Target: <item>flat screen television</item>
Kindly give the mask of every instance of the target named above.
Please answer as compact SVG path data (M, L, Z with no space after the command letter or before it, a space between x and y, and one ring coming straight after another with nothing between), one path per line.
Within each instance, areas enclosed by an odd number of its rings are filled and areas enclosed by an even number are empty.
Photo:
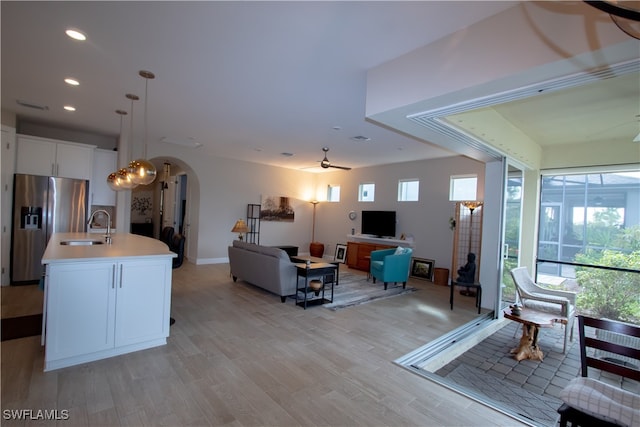
M396 233L396 211L362 211L361 220L361 233L378 237L395 237Z

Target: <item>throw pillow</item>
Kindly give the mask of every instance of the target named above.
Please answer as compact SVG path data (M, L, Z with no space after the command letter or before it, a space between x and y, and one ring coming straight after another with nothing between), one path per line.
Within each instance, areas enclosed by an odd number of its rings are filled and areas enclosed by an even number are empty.
M397 247L394 253L394 255L401 255L407 253L407 249L402 247Z

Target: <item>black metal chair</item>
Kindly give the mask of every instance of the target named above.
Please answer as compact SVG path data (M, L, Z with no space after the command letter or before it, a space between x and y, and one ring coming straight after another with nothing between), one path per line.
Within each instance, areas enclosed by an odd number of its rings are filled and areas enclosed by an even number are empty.
M564 403L558 410L561 427L566 427L568 422L573 426L640 426L640 395L592 378L588 378L588 367L618 375L623 379L628 378L636 381L640 381L640 327L610 320L578 316L581 358L581 376L572 380L562 391L560 396ZM585 327L595 328L595 336L585 334Z
M160 234L159 240L160 240L165 243L168 247L171 247L173 235L174 235L174 228L169 226L163 228Z
M178 256L172 260L172 266L174 269L179 267L182 265L184 257L185 236L181 234L175 234L172 238L171 243L169 246L170 250L176 253Z
M159 240L160 240L165 243L168 247L171 247L173 235L174 235L174 228L169 226L166 227L165 226L161 232Z

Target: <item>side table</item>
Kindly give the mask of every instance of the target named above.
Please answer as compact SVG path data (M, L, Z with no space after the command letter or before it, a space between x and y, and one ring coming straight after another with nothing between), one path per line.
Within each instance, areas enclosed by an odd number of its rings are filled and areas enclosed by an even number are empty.
M514 355L514 358L518 361L525 359L529 359L543 361L543 354L538 345L538 341L539 329L543 327L553 327L554 323L561 323L568 327L568 318L549 313L537 311L532 309L522 308L519 315L513 314L510 309L504 309L503 312L504 317L519 323L523 324L523 332L518 346L509 352Z
M477 282L475 283L465 283L453 281L452 280L450 288L450 304L451 310L453 310L454 290L455 286L459 286L476 289L476 306L478 309L478 314L482 313L481 312L481 308L482 290L481 284Z
M332 264L336 266L336 274L340 275L339 274L339 267L341 263L340 261L327 261L322 258L310 256L302 255L298 255L294 256L289 257L293 263L306 263L308 260L311 264L320 263L327 263ZM337 280L335 285L338 285Z
M296 299L296 305L303 307L305 310L308 306L315 305L319 305L333 302L334 289L334 285L338 285L338 265L330 263L300 263L295 265L297 270ZM322 286L320 289L313 289L308 287L311 278L321 278ZM325 298L325 291L330 283L331 298ZM319 298L308 298L309 293L319 294ZM301 288L300 283L302 278L304 278L303 286ZM300 298L301 291L304 296Z

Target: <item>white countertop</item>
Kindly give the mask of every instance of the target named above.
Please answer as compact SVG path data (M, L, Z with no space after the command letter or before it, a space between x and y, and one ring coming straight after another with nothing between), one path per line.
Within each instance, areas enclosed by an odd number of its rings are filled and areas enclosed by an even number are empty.
M112 233L112 244L84 245L74 246L61 244L62 241L71 240L104 240L104 235L95 233L54 233L50 239L42 259L42 264L73 261L85 261L106 258L164 257L176 258L177 254L169 250L166 244L159 240L139 235L124 233Z

